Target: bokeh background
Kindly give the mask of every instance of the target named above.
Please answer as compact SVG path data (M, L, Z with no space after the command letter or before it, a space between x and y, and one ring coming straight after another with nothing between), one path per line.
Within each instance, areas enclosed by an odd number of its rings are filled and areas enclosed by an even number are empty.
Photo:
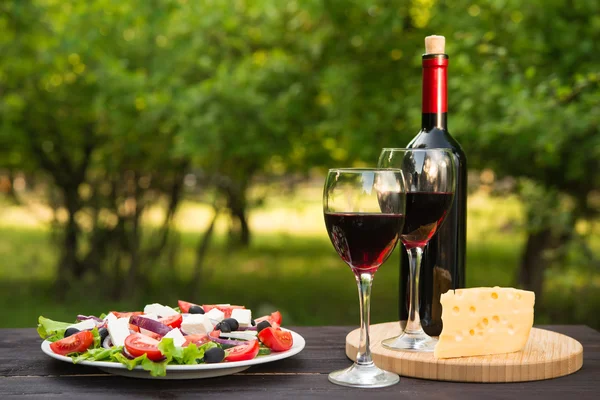
M258 314L280 309L287 325L358 324L358 304L353 276L329 244L322 217L322 184L327 167L375 165L381 147L404 147L420 128L421 58L426 34L446 35L449 58L449 128L469 155L467 286L498 285L523 287L536 291L536 323L583 323L600 329L600 3L596 0L353 0L130 0L4 0L0 2L0 327L34 327L38 315L71 321L76 314L139 309L149 301L174 305L179 298L197 303L242 303ZM395 320L398 312L398 251L375 277L372 322Z

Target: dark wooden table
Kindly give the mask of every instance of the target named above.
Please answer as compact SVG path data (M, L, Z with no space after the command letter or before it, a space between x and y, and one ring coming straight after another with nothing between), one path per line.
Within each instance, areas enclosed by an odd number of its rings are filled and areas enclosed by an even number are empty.
M584 348L584 364L582 369L573 375L545 381L497 384L473 384L429 381L402 377L399 384L388 388L363 390L342 387L328 383L327 376L328 372L351 365L344 352L345 335L354 328L346 327L291 327L306 339L306 348L299 354L289 359L254 367L235 375L208 379L175 381L157 380L145 380L113 376L94 368L69 364L52 359L41 352L40 345L41 341L34 329L0 329L0 400L13 397L66 399L73 398L159 398L163 399L211 397L216 400L235 398L254 399L290 398L364 398L369 399L380 398L443 399L503 399L508 398L547 399L554 398L578 400L600 398L600 333L586 326L546 326L542 328L553 330L570 336L581 342Z

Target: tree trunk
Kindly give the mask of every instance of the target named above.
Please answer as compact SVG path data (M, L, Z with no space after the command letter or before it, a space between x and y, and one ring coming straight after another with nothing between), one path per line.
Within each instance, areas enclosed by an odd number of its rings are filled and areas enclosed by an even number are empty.
M249 226L246 211L247 204L246 197L246 186L240 186L238 187L230 187L225 190L227 197L227 202L234 222L239 223L238 228L238 232L232 231L236 234L234 236L238 244L244 247L249 246L251 238Z
M551 229L546 228L541 231L529 234L523 255L522 253L518 282L524 288L535 292L536 298L536 303L540 304L542 296L544 280L544 273L550 261L545 255L546 251L555 247L553 236Z
M250 243L250 232L246 214L245 208L239 207L241 208L232 209L231 211L233 216L238 220L239 224L239 243L244 247L248 247Z
M68 214L68 219L64 231L61 259L59 261L57 283L56 281L58 298L62 300L69 285L69 279L73 277L78 280L82 277L84 272L82 264L78 262L77 258L78 238L78 227L75 218L76 214L79 209L77 190L66 190L64 194L65 202Z
M214 210L214 215L208 228L196 247L196 254L193 271L191 288L194 293L200 293L203 278L207 277L203 274L204 266L204 261L214 232L214 228L219 215L219 209L215 207Z

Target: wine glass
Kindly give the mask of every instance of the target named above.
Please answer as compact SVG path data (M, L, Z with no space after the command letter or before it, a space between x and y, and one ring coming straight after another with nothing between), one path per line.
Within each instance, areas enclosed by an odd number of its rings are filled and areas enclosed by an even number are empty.
M343 261L349 265L355 276L359 291L361 321L359 348L355 363L347 369L336 371L329 374L329 380L334 383L345 386L366 388L390 386L399 382L399 375L383 370L374 365L371 357L369 336L371 287L374 274L394 250L404 223L405 193L402 171L398 169L330 169L325 182L323 198L324 219L331 242Z
M383 340L382 345L387 348L426 352L433 351L438 340L427 335L422 328L419 313L419 283L421 260L424 248L443 222L452 204L455 190L455 170L453 153L447 149L404 149L384 148L379 157L378 168L398 168L402 170L406 185L406 206L405 221L400 239L408 252L409 266L409 312L406 326L402 334L396 337Z

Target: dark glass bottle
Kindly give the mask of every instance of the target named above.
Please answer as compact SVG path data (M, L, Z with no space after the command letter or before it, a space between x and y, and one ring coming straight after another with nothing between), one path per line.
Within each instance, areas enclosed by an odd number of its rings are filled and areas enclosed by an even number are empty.
M422 129L407 147L412 148L450 148L455 155L457 186L452 207L443 224L425 248L420 271L420 306L419 313L423 329L429 336L438 336L442 329L440 296L448 290L464 287L465 283L466 221L467 185L467 162L466 157L459 143L449 134L447 126L447 76L448 56L444 54L424 54L423 59L423 98ZM409 304L408 299L409 265L406 250L402 244L400 264L400 320L403 328L408 317Z

